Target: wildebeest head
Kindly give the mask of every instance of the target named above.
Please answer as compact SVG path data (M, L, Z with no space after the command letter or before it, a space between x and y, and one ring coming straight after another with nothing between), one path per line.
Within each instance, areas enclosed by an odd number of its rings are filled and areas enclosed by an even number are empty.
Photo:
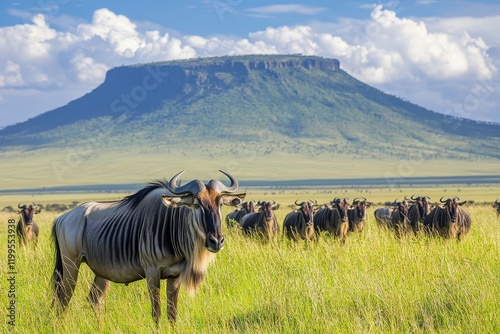
M494 202L493 207L496 209L497 215L500 215L500 202L498 199Z
M403 220L407 219L408 215L409 207L410 202L405 199L399 203L396 198L392 204L393 209L399 211L400 219Z
M193 180L181 186L178 178L185 172L185 169L174 176L168 183L167 188L173 195L162 195L163 203L167 206L188 206L195 212L194 216L196 220L200 222L200 226L195 227L198 234L205 238L205 248L214 253L220 251L224 246L224 236L221 229L221 205L237 206L243 200L246 194L231 194L238 189L238 184L237 180L227 173L220 171L230 179L231 183L228 187L217 180L211 180L206 184L199 180Z
M339 212L340 216L340 218L343 222L347 222L348 220L349 199L350 198L337 198L337 197L329 204L331 204L333 208L337 208Z
M357 216L362 220L366 218L366 208L368 208L372 203L367 201L367 199L363 197L359 198L355 198L353 201L352 205L352 209L356 211Z
M461 206L467 202L467 201L460 202L460 198L459 197L449 198L443 201L443 197L441 197L440 202L443 203L443 207L447 210L451 218L451 223L456 223L457 221L458 211L458 207Z
M419 220L423 222L430 211L430 197L426 196L422 196L416 197L412 194L411 199L414 201L414 205L417 205L418 210L419 214Z
M294 204L300 207L298 211L303 215L304 220L308 226L312 226L313 224L315 207L317 206L317 201L314 200L304 201L300 203L299 204L297 199Z
M29 206L25 205L21 205L21 203L18 204L19 211L16 211L16 213L21 215L23 223L26 225L32 225L33 223L33 216L34 214L38 214L41 210L36 210L37 205L34 203L30 204Z
M248 213L254 212L255 208L255 206L256 202L254 201L248 201L243 203L246 204L243 207L246 211Z
M256 204L259 206L260 206L259 211L264 212L266 221L270 221L274 218L273 217L272 211L278 209L280 205L275 203L277 202L273 201L264 202L266 201L260 201Z

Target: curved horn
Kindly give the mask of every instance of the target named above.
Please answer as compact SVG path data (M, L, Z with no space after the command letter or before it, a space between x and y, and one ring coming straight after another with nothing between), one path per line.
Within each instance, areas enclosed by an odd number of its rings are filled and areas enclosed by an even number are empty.
M21 203L19 203L18 206L19 209L22 209L26 207L26 205L21 206Z
M308 200L312 203L314 204L312 205L316 205L317 203L317 201L312 199Z
M235 191L239 188L238 182L234 177L227 173L221 170L218 170L223 174L228 177L231 182L232 183L228 186L224 185L223 183L218 180L210 180L208 184L211 188L219 192L220 193L230 193Z
M271 206L275 205L277 203L273 200L272 200L268 202Z
M408 199L406 195L404 198L404 200L409 201L410 199L413 200L413 198Z
M460 202L460 198L457 196L456 195L453 199L454 202Z
M302 205L302 203L298 204L300 203L297 203L298 199L295 201L295 205L300 206Z
M29 206L32 208L36 208L37 207L36 203L32 202L33 203Z
M495 202L495 204L500 204L499 200L497 199Z
M186 171L184 170L177 174L169 181L167 185L167 189L174 194L182 194L187 193L196 194L205 189L205 185L199 180L193 180L182 186L180 186L179 177Z
M419 197L415 198L413 197L415 196L414 193L411 197L411 200L417 200L418 198Z
M442 203L446 203L447 202L442 200L444 196L443 195L440 199L441 204Z

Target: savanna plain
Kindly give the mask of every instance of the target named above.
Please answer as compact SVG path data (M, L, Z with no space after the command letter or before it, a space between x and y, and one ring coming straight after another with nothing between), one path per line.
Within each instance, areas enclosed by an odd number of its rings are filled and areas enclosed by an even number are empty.
M269 244L245 236L237 229L228 229L223 221L223 230L226 235L226 247L218 254L197 294L191 297L181 288L178 307L178 320L174 328L166 318L166 285L162 284L162 315L158 329L151 316L151 308L145 280L128 285L112 284L100 317L95 313L86 299L93 277L89 267L82 265L75 293L67 310L59 316L51 306L52 300L51 278L54 265L54 253L50 232L53 220L59 213L43 211L35 217L41 231L37 248L16 246L15 259L15 327L8 325L8 292L12 285L6 280L8 269L7 257L8 219L19 219L15 213L0 212L1 239L0 264L3 273L0 285L2 299L0 332L37 333L148 333L156 331L186 333L489 333L500 333L500 221L490 203L500 194L498 187L449 187L420 189L338 190L275 190L271 189L247 190L247 200L274 200L282 205L276 212L280 227L294 200L315 199L324 204L336 196L351 197L363 196L376 203L400 199L407 195L430 195L434 203L442 196L451 197L458 195L463 200L475 200L476 204L464 206L472 218L472 230L462 242L434 238L409 236L401 239L376 225L372 212L381 204L375 204L368 209L366 226L364 232L350 234L344 245L330 237L323 236L317 242L293 243L281 237ZM0 197L0 207L33 200L42 203L84 201L92 198L93 194L59 195L36 198L9 195ZM121 198L120 194L97 194L94 199ZM233 209L224 207L223 216Z

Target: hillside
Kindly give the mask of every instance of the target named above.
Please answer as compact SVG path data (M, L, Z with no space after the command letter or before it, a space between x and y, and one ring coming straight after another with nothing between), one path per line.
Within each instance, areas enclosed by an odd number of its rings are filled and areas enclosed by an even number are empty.
M8 158L8 152L54 152L76 147L92 147L91 154L97 155L97 151L115 154L126 151L163 156L197 159L228 157L235 159L252 156L263 161L293 156L320 165L333 159L415 160L422 161L447 160L472 162L477 160L495 162L500 158L500 126L445 116L384 93L357 80L341 69L338 60L310 56L290 55L258 56L234 56L174 61L114 68L107 73L104 83L88 94L66 105L19 124L7 127L0 131L0 151Z

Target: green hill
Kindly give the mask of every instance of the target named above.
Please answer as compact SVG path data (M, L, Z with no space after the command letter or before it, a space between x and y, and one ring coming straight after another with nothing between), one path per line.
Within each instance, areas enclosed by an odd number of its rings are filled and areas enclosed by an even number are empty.
M140 176L153 171L163 171L159 176L165 174L165 168L200 166L228 169L227 164L237 165L242 178L250 179L268 175L270 179L282 178L300 178L302 171L316 173L303 178L329 177L328 169L339 167L349 171L350 176L358 170L365 176L377 176L397 168L397 161L418 161L419 166L425 165L434 166L423 173L429 175L444 173L445 168L460 163L451 175L489 173L500 158L500 125L455 118L436 113L382 92L357 80L341 69L338 60L310 56L290 55L255 55L196 59L118 67L108 72L104 83L88 94L66 105L0 131L0 150L5 162L2 172L12 176L16 172L5 169L26 164L24 172L30 172L29 159L33 156L53 174L57 174L57 162L66 169L66 180L83 180L73 174L87 164L100 178L88 178L87 182L122 181L117 175L117 166L135 167L138 172L132 178L124 176L123 181L142 180ZM374 161L372 175L364 169L350 167L357 161ZM66 161L72 153L80 163L76 167ZM164 166L147 167L156 160ZM474 170L467 171L470 166L476 166ZM248 164L257 166L249 170Z

